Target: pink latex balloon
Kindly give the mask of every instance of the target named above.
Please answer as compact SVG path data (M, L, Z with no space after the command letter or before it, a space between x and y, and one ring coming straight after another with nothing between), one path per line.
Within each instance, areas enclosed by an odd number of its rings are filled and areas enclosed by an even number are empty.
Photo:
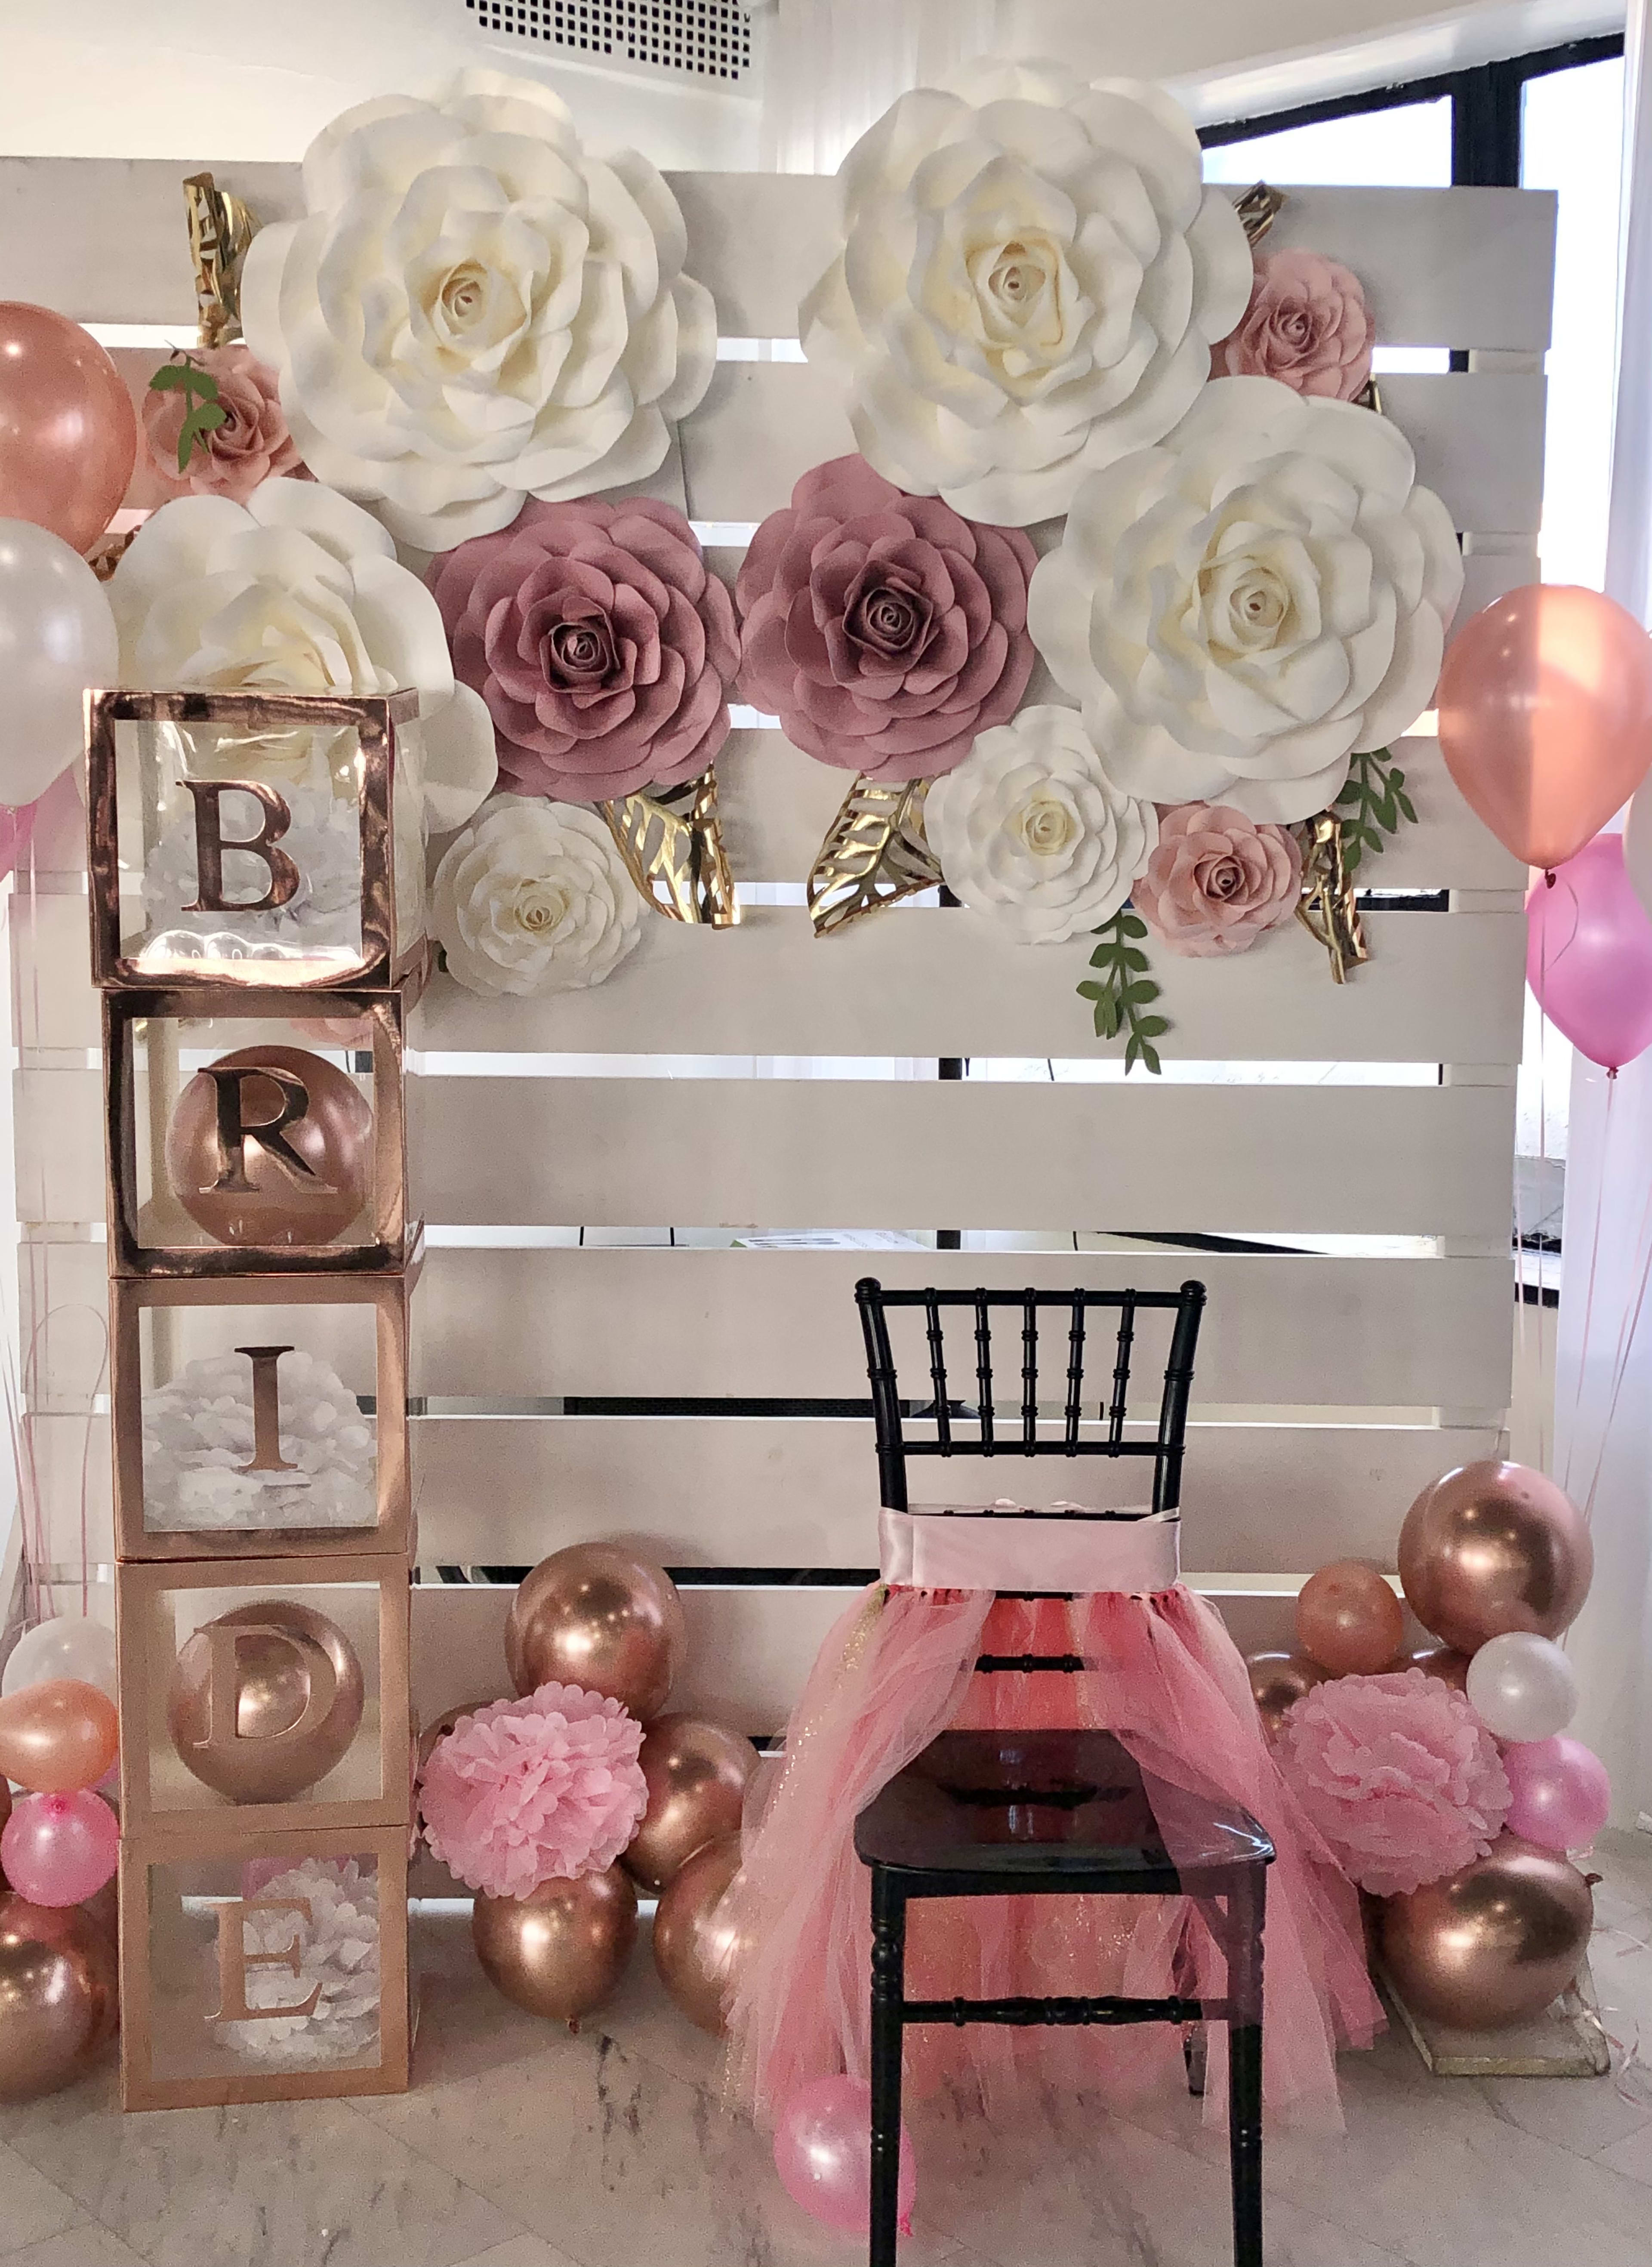
M1513 1798L1505 1823L1507 1831L1545 1848L1564 1852L1586 1847L1605 1824L1610 1813L1611 1787L1606 1768L1588 1747L1564 1734L1543 1741L1510 1744L1501 1753Z
M79 325L51 310L25 303L0 301L0 517L27 520L45 528L83 554L103 532L121 503L136 463L138 424L130 395L108 353Z
M1540 584L1519 589L1494 602L1461 629L1446 657L1438 687L1438 729L1443 755L1457 784L1477 814L1518 858L1547 870L1573 857L1630 797L1652 766L1652 641L1631 613L1598 592L1567 585Z
M114 1874L119 1855L119 1827L110 1807L92 1792L82 1790L70 1793L29 1794L16 1802L0 1838L0 1868L12 1889L31 1904L53 1908L78 1904L95 1894Z
M783 2105L775 2131L774 2151L776 2171L788 2193L812 2219L840 2233L865 2235L870 2229L870 2086L841 2074L809 2082L797 2089ZM915 2166L910 2134L902 2121L898 2195L900 2232L908 2234L916 2185Z
M1538 1002L1565 1036L1593 1061L1614 1072L1652 1045L1652 921L1626 873L1622 836L1606 833L1533 885L1527 900L1527 979Z

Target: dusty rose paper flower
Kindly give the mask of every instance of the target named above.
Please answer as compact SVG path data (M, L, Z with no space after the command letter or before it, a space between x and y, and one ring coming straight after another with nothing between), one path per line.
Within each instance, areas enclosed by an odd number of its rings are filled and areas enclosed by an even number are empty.
M1277 824L1258 824L1231 806L1194 803L1161 811L1157 845L1131 892L1134 906L1171 950L1188 957L1215 957L1247 950L1261 934L1291 917L1301 892L1301 853L1293 835Z
M275 373L255 358L246 345L239 342L193 352L192 360L217 380L218 402L227 415L224 424L194 439L187 468L179 472L178 451L186 405L181 390L145 393L143 407L144 444L150 464L176 492L222 495L242 503L264 480L301 471L300 452L290 432L279 399Z
M1251 301L1237 327L1213 348L1213 376L1269 376L1303 393L1353 402L1369 381L1375 329L1358 277L1342 265L1310 251L1291 249L1258 257Z
M1483 1855L1501 1829L1511 1800L1509 1782L1496 1746L1464 1695L1414 1667L1401 1673L1344 1676L1317 1687L1286 1712L1274 1756L1293 1793L1345 1870L1360 1887L1378 1896L1410 1893Z
M551 1682L523 1698L496 1702L462 1718L437 1744L424 1769L418 1795L426 1838L434 1854L472 1889L495 1897L522 1897L549 1878L569 1879L607 1867L628 1845L647 1805L646 1786L638 1759L642 1728L617 1700Z
M908 496L855 455L814 467L796 484L790 503L762 522L747 551L735 588L741 620L740 693L759 709L778 715L791 743L822 761L885 781L937 777L960 761L978 733L1013 715L1028 681L1034 653L1026 629L1026 589L1036 555L1024 532L970 522L936 498Z
M471 539L434 561L429 576L450 636L456 676L482 695L495 720L501 779L525 792L582 803L619 798L651 783L674 785L707 769L730 730L726 692L737 669L738 646L731 595L709 569L690 525L672 506L646 499L615 504L592 499L564 503L528 502L510 528Z

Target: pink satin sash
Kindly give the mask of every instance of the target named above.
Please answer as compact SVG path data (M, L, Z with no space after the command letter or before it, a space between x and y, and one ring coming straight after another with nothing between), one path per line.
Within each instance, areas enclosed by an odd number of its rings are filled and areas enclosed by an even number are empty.
M1179 1577L1179 1519L1174 1515L1149 1514L1120 1517L1080 1516L1059 1509L1031 1512L1009 1504L992 1507L914 1507L905 1512L884 1508L880 1515L880 1575L885 1583L900 1588L979 1591L1020 1590L1153 1595L1173 1588Z

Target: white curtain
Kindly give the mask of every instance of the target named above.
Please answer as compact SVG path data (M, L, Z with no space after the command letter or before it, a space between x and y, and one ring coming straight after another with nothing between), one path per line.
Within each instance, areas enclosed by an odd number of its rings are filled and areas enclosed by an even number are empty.
M997 0L778 0L769 22L764 66L762 163L782 172L832 172L852 144L901 92L934 82L954 64L994 49Z
M1612 1776L1615 1824L1632 1825L1652 1808L1652 1054L1643 1056L1612 1080L1578 1053L1572 1082L1557 1358L1555 1477L1591 1515L1597 1559L1593 1590L1568 1644L1584 1685L1584 1705L1573 1730L1600 1754ZM1652 62L1647 51L1648 0L1628 0L1626 51L1624 176L1617 388L1606 591L1652 627Z

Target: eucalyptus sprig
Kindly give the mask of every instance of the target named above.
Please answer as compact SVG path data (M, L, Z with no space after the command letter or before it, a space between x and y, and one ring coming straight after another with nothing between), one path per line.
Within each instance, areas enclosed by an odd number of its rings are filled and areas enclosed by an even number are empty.
M1355 873L1365 854L1379 855L1404 822L1416 824L1416 811L1405 791L1405 774L1393 761L1388 748L1353 755L1348 778L1332 807L1341 820L1342 860L1346 874Z
M1101 971L1100 980L1088 979L1076 986L1078 994L1092 1002L1096 1034L1106 1039L1127 1034L1126 1075L1139 1060L1151 1075L1161 1075L1160 1060L1153 1042L1171 1028L1166 1016L1148 1011L1161 990L1149 972L1149 962L1139 942L1149 935L1146 922L1126 905L1096 932L1098 941L1089 965Z
M180 473L187 470L195 445L205 446L205 436L228 422L228 412L221 403L217 378L185 354L166 363L150 379L150 390L160 393L181 391L184 397L185 414L178 441L178 466Z

